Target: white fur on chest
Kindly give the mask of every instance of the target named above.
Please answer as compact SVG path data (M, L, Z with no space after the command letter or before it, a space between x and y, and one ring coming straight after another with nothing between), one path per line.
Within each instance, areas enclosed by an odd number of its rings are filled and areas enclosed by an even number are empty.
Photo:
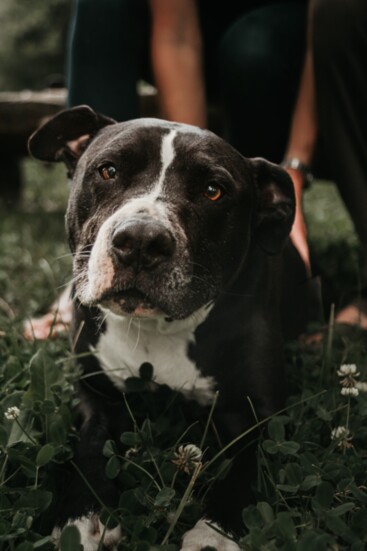
M159 384L166 384L172 389L180 391L188 397L195 399L203 405L210 403L214 397L215 383L213 377L203 377L193 362L188 358L188 350L189 344L195 342L194 330L205 318L208 313L208 308L203 309L186 320L167 322L162 319L141 319L118 316L110 312L106 312L106 331L101 335L94 352L98 358L102 367L117 388L123 391L125 387L125 380L132 376L139 376L139 368L145 361L153 365L153 380Z

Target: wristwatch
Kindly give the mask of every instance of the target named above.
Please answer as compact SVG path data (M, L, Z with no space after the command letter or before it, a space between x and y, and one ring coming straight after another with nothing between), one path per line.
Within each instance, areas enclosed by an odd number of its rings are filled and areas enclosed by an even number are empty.
M314 177L309 166L302 162L299 158L295 157L290 157L285 159L281 162L281 166L286 169L288 168L299 171L302 175L304 179L305 188L309 187L314 179Z

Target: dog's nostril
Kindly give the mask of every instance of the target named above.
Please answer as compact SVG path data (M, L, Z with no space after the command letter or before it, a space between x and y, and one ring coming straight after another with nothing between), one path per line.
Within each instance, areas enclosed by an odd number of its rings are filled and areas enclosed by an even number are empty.
M155 236L146 244L145 253L147 256L152 258L157 257L157 258L162 257L161 259L168 258L173 254L174 243L171 235L167 232L164 233L161 233Z
M136 241L133 237L128 234L130 233L125 231L123 232L119 232L114 235L112 241L113 248L120 252L128 252L134 250L136 247Z
M131 266L137 269L148 269L153 268L172 257L175 249L175 242L170 232L162 225L156 222L142 223L136 222L116 230L112 237L112 248L117 259L127 266Z

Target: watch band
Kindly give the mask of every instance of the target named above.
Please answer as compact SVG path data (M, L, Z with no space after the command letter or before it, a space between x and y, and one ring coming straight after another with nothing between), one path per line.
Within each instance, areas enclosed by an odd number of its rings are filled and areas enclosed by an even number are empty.
M314 177L309 166L302 162L299 158L295 157L290 157L285 159L281 162L281 166L286 169L288 168L299 171L303 176L305 184L305 187L309 187L314 179Z

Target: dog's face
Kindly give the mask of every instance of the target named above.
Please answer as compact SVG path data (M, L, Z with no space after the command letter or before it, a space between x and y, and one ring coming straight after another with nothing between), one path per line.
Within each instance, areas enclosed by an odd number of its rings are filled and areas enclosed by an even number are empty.
M163 316L172 319L183 319L216 299L229 285L245 262L251 239L258 239L259 245L271 252L279 250L291 227L294 208L293 190L289 180L281 169L262 160L247 160L224 141L210 132L190 126L153 119L141 119L118 124L95 113L87 107L79 107L61 113L36 132L29 142L32 155L45 160L65 160L73 178L66 220L69 241L74 257L74 277L76 294L83 305L100 305L118 314L145 317Z

